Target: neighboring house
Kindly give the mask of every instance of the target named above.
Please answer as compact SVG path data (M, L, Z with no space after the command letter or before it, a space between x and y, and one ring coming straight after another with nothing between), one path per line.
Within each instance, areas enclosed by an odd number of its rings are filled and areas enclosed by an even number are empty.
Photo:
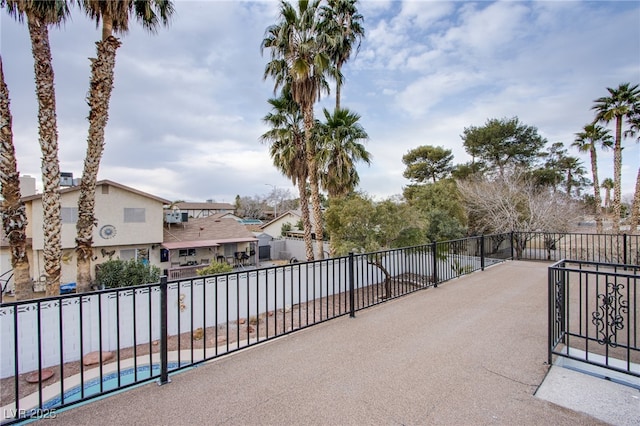
M303 238L303 231L298 229L298 225L302 219L302 212L299 210L289 210L270 221L264 224L260 228L261 231L274 237L286 236ZM288 224L291 230L284 235L282 235L282 226ZM311 218L312 222L312 233L314 232L313 223L313 218Z
M126 186L109 180L99 180L97 184L95 198L95 210L96 226L93 233L92 279L95 279L95 267L108 260L115 259L135 259L155 265L160 265L160 253L158 249L163 239L162 229L163 221L163 206L170 203L170 201ZM61 284L75 283L77 273L75 249L76 227L78 211L79 186L60 188L62 227L61 234L62 256ZM39 278L44 275L44 262L43 255L44 243L42 194L23 197L27 211L28 222L27 237L31 239L30 267L31 275L36 282L43 281Z
M191 202L180 202L174 204L173 207L177 209L182 213L186 213L189 218L198 218L207 217L222 213L227 213L234 214L235 210L234 205L227 203L203 202L205 203Z
M196 275L195 270L214 261L226 262L234 266L258 265L257 243L258 239L243 225L233 218L221 218L217 216L211 216L195 219L189 219L185 222L173 223L165 223L163 229L163 240L161 252L162 268L169 279L187 278Z

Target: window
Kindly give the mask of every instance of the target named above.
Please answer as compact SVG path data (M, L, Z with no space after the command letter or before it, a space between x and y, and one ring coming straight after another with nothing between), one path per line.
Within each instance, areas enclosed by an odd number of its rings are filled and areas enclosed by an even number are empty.
M124 208L124 223L142 223L146 222L145 215L145 208Z
M126 249L120 250L120 260L127 261L133 259L142 262L143 264L147 264L149 260L149 250L146 248L141 248L137 249Z
M189 249L180 249L179 252L179 257L183 257L194 256L196 255L196 250L195 248L191 248Z
M61 220L63 224L73 224L77 223L78 217L78 208L76 207L62 207L61 210Z

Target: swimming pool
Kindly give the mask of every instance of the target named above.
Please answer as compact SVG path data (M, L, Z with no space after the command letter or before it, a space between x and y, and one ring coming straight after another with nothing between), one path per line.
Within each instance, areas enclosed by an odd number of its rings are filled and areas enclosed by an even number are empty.
M100 387L101 381L99 377L88 381L84 383L84 396L82 393L82 386L77 386L64 392L64 403L67 404L75 402L81 399L99 395L137 382L143 381L151 377L160 375L160 364L153 364L150 369L148 365L143 365L136 368L131 368L120 371L120 383L118 387L118 372L114 372L103 375L102 380L102 391ZM44 402L41 409L46 410L58 407L63 403L60 395ZM173 370L180 367L179 362L168 362L168 370ZM37 408L29 411L35 412ZM137 377L135 373L137 369Z

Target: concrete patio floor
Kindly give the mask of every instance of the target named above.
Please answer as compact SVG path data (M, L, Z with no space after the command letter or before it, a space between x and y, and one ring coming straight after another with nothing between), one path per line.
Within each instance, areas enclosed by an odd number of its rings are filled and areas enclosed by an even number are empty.
M507 424L512 425L555 425L640 424L640 390L556 366L547 366L547 263L511 261L357 313L356 318L342 317L173 375L169 384L162 386L152 383L57 413L56 424L83 425L144 424L155 425L370 425L374 424L447 425Z

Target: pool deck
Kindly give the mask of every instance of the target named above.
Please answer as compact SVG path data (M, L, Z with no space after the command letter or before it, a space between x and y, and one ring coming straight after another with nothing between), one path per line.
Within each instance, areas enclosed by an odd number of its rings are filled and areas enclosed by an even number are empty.
M75 425L151 424L156 425L320 425L423 424L446 425L492 424L509 425L557 425L640 424L640 390L557 366L547 366L547 263L510 261L429 289L358 312L356 318L342 317L236 353L171 376L171 383L159 387L155 382L57 413L56 424Z

